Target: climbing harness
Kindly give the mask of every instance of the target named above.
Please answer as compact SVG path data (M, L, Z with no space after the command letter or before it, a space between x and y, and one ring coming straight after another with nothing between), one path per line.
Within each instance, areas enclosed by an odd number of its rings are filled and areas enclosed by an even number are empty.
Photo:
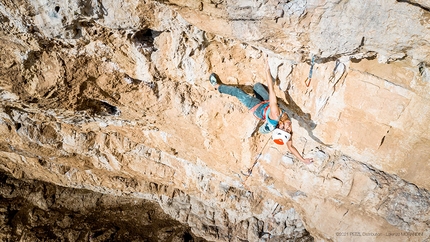
M250 112L258 119L259 119L254 113L258 107L259 107L264 104L269 102L268 99L267 101L263 101L256 105L250 109L249 108L249 112ZM264 113L266 112L269 106L269 105L264 109Z
M305 84L308 88L310 85L313 73L313 70L315 62L315 56L313 55L312 54L311 63L310 69L308 77L305 81Z

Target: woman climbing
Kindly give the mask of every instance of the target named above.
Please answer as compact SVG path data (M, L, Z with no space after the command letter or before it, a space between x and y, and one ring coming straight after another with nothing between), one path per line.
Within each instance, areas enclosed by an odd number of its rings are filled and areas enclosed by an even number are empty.
M291 153L298 158L298 159L306 164L311 164L314 160L311 158L303 158L294 146L292 142L292 123L286 112L280 108L277 102L277 98L274 90L272 77L270 71L270 70L266 56L266 78L269 94L261 83L256 83L253 88L257 97L250 96L237 87L229 86L221 84L216 74L212 73L209 78L211 85L221 93L227 94L235 97L251 111L258 118L264 121L264 124L259 127L259 132L265 134L272 132L272 137L275 143L282 145L286 144Z

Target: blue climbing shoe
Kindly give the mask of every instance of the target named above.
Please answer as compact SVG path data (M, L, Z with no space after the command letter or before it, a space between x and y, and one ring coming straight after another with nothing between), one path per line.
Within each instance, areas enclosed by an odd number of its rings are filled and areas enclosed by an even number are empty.
M218 83L218 76L214 73L212 73L209 78L209 80L212 86L216 86Z

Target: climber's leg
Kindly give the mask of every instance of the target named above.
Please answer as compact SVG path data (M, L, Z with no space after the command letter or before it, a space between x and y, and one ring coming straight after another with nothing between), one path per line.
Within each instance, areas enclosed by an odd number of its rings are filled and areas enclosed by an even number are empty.
M220 83L219 78L217 75L218 74L212 73L211 73L209 77L209 80L212 86L216 89L217 89Z
M258 98L262 101L270 100L269 99L269 94L267 90L263 84L261 83L256 83L253 88L254 92Z
M240 89L236 87L230 86L228 86L220 84L218 87L219 92L222 93L237 97L242 104L243 104L249 109L253 108L255 106L261 102L259 99L249 95Z

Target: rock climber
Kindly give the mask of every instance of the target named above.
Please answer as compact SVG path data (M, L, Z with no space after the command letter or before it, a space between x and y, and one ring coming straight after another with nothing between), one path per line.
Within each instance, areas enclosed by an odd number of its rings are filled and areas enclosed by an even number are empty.
M292 142L292 123L286 112L280 108L277 102L277 98L274 90L272 77L270 71L270 70L266 56L266 79L269 92L266 89L261 83L256 83L253 88L254 91L257 97L249 95L239 88L222 84L219 80L218 76L214 73L211 74L209 78L211 85L221 93L227 94L236 97L243 104L258 118L264 121L264 124L259 127L259 132L265 134L272 132L272 137L275 143L282 145L286 144L291 153L301 161L306 164L311 164L314 160L311 158L303 158L294 146Z

